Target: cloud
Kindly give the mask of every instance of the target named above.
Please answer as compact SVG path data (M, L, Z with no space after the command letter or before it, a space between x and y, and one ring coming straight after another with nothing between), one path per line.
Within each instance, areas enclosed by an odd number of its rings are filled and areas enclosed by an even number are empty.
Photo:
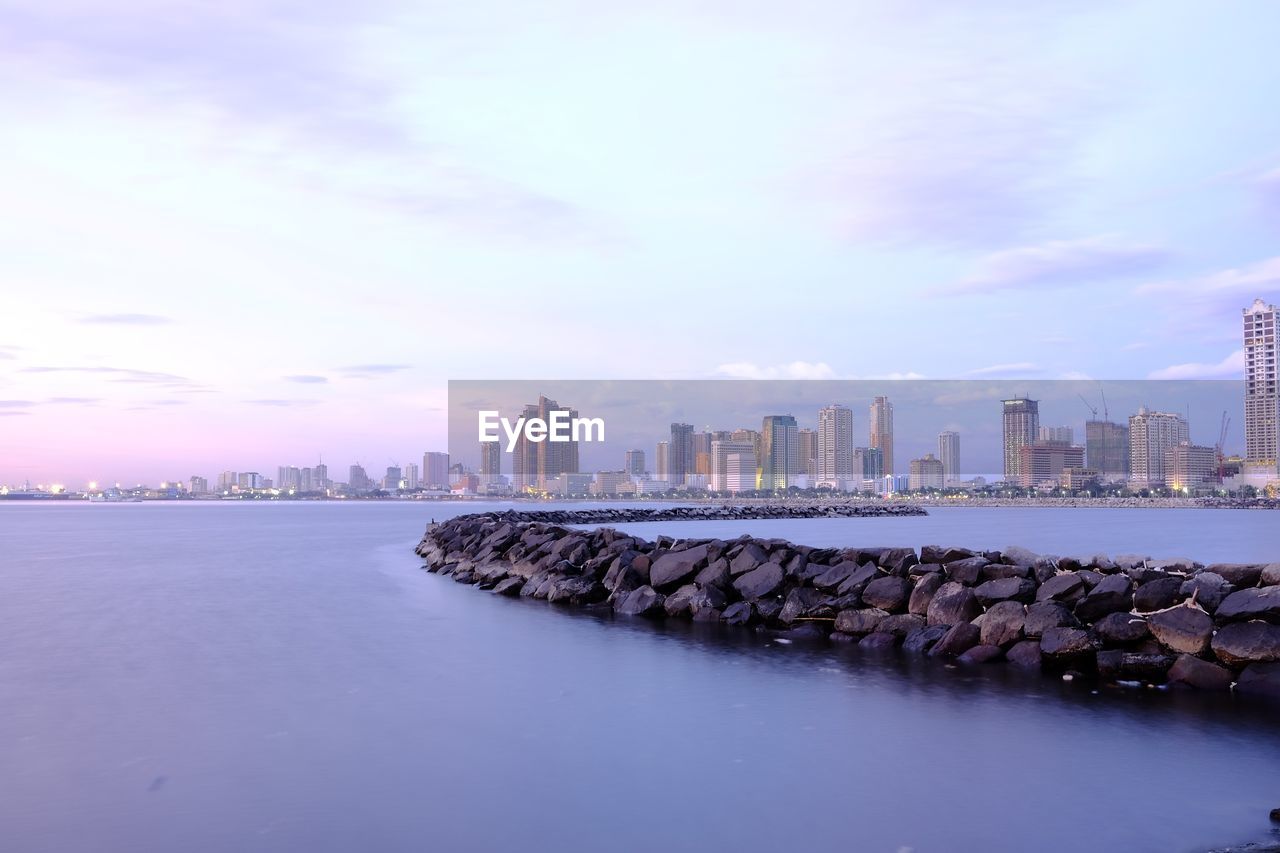
M1017 362L992 365L968 371L966 375L977 377L996 377L1002 375L1010 375L1019 377L1044 373L1044 368L1032 362Z
M79 373L109 376L112 382L165 384L176 386L183 386L191 384L189 379L178 375L161 372L100 366L33 366L20 369L25 373L45 374L52 373Z
M30 412L19 410L0 410L0 417L13 417L30 415Z
M283 377L285 381L304 384L325 384L329 381L327 377L319 375L305 374L297 374L293 375L287 375Z
M0 408L22 408L36 405L35 401L25 400L0 400Z
M1147 378L1155 380L1216 379L1242 379L1245 369L1245 351L1241 349L1232 353L1216 364L1196 363L1186 363L1174 365L1151 372Z
M738 362L719 365L714 372L719 375L736 379L794 379L805 380L837 378L834 370L824 362L813 363L801 361L796 361L786 364L771 366L761 366L748 362Z
M1135 291L1138 295L1161 299L1174 297L1191 302L1198 306L1218 308L1230 307L1237 311L1248 306L1254 298L1271 298L1270 294L1280 293L1280 255L1239 267L1223 270L1195 279L1150 283L1139 286ZM1186 301L1178 305L1180 312L1186 308Z
M1154 245L1123 242L1111 237L1095 237L1078 240L1054 241L996 252L981 259L974 273L958 282L937 288L935 292L949 295L984 293L1008 290L1046 289L1084 285L1147 272L1163 265L1171 256L1167 250Z
M62 405L93 405L101 402L101 398L81 397L54 397L44 401L49 404Z
M373 376L385 375L410 369L413 365L390 363L374 363L368 364L355 365L339 368L338 372L342 373L346 378L369 378Z
M244 401L248 404L267 407L277 407L281 408L294 407L302 407L314 405L319 401L306 399L289 399L267 398L265 399L253 399Z
M123 325L165 325L173 322L171 318L159 315L136 313L120 313L118 314L92 314L81 317L78 322L85 324Z

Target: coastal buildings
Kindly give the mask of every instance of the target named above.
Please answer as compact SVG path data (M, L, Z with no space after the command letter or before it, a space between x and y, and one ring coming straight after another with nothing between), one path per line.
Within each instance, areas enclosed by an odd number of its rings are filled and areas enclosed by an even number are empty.
M1167 451L1176 445L1189 441L1189 430L1187 420L1178 414L1152 411L1143 406L1138 413L1129 417L1130 453L1130 486L1134 488L1158 488L1166 485L1165 463Z
M409 490L417 490L420 486L420 475L419 466L414 463L409 463L404 466L402 482L402 488Z
M1051 441L1064 443L1069 445L1074 443L1074 435L1072 427L1068 426L1042 426L1038 427L1036 438L1041 441Z
M818 433L814 429L800 428L797 432L798 451L797 468L796 474L806 477L809 484L816 479L818 459Z
M758 462L758 488L767 491L784 490L791 485L791 479L798 471L798 428L795 418L790 415L770 415L764 417L762 422L760 452Z
M930 452L921 458L911 460L909 464L909 489L915 491L929 489L941 489L944 485L944 463Z
M819 410L815 470L813 474L817 481L846 481L854 479L853 451L854 447L853 412L849 407L833 404ZM863 476L858 471L858 480Z
M480 442L480 457L479 474L482 487L487 487L501 482L502 468L502 445L498 442Z
M642 476L646 473L645 462L645 452L640 449L625 450L624 459L624 470L629 474L633 476Z
M208 480L204 477L198 476L191 476L189 482L189 492L193 495L203 495L208 494L209 490Z
M674 487L684 485L689 474L695 473L694 426L686 423L671 423L670 428L670 441L668 451L668 480Z
M1130 445L1129 430L1127 426L1106 420L1089 419L1085 424L1086 463L1089 468L1097 472L1100 480L1104 482L1126 481L1130 474Z
M1003 452L1004 479L1008 482L1018 483L1022 481L1021 449L1036 442L1039 426L1039 402L1025 397L1002 400L1003 414L1002 446Z
M712 441L711 462L711 471L709 481L709 487L712 491L736 493L754 490L757 465L754 445L749 441Z
M1277 345L1280 340L1280 312L1275 305L1264 303L1262 299L1256 299L1252 306L1243 310L1243 335L1245 358L1245 464L1270 471L1273 476L1280 461L1280 378L1277 373Z
M425 487L431 489L446 489L450 486L449 479L450 458L448 453L438 452L425 452L423 459L422 474ZM351 488L355 488L354 483Z
M960 437L958 432L948 430L940 433L938 437L938 455L943 467L943 486L957 484L960 480Z
M1165 450L1164 472L1166 485L1176 492L1188 492L1210 486L1217 480L1217 450L1212 447L1196 445L1186 442L1181 442Z
M1072 468L1081 469L1085 467L1085 448L1058 441L1038 441L1022 445L1019 449L1019 477L1018 482L1023 488L1055 487L1061 484L1065 470Z
M655 475L656 479L665 483L670 481L669 462L669 449L670 445L668 441L659 441L656 447L655 470Z
M868 482L880 481L886 476L883 459L883 453L880 448L866 447L855 448L854 455L854 479L861 478L865 490Z
M886 396L875 396L870 406L869 446L881 452L882 470L885 475L894 474L893 406Z
M579 472L579 444L578 440L558 441L532 441L526 432L521 432L516 441L513 454L512 483L515 491L544 491L549 489L548 484L562 474ZM545 423L551 423L551 412L563 412L570 421L578 418L577 410L561 405L556 401L539 395L538 403L525 405L522 415L526 420L538 419Z

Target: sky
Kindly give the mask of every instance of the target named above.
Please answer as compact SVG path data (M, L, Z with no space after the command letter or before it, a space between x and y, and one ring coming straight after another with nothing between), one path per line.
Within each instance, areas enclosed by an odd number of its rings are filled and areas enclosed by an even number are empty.
M1280 303L1280 64L1273 55L1280 8L1271 2L886 2L511 3L94 2L0 3L0 482L146 482L325 461L337 471L358 460L374 471L445 446L449 379L1239 378L1239 311L1258 297Z

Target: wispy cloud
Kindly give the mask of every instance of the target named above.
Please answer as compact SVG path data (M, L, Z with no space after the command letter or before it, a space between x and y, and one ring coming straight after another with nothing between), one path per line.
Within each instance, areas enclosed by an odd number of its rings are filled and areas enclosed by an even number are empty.
M324 384L329 382L328 378L322 375L304 374L297 374L293 375L287 375L282 378L286 381L303 384Z
M390 374L410 369L412 365L395 363L371 363L342 367L337 370L346 378L367 378Z
M1041 374L1045 371L1040 365L1030 362L1015 362L992 365L968 371L966 375L976 377L992 378L1001 376L1018 377Z
M63 373L75 373L107 376L109 381L184 385L190 383L189 379L179 375L161 372L98 366L34 366L22 368L20 372L38 374Z
M24 408L36 405L35 401L27 400L0 400L0 408Z
M718 365L715 371L717 375L738 379L793 379L808 380L837 378L835 371L824 362L813 363L802 361L796 361L785 364L770 366L762 366L749 362L737 362Z
M54 397L46 400L45 403L56 405L95 405L101 402L101 398L83 397Z
M1254 298L1272 295L1280 296L1280 255L1242 266L1219 271L1202 277L1178 281L1155 282L1139 286L1135 292L1140 295L1161 298L1173 296L1192 301L1197 305L1203 306L1244 308ZM1185 310L1185 303L1180 303L1179 310Z
M21 410L14 410L7 409L3 410L0 410L0 417L13 417L30 415L30 412Z
M937 288L937 293L959 295L1014 290L1044 289L1086 285L1152 271L1167 262L1172 254L1165 249L1151 244L1127 243L1112 237L1094 237L1080 240L1054 241L996 252L981 258L973 274L955 283Z
M92 314L83 316L77 321L84 324L121 325L145 326L152 325L165 325L174 322L171 318L159 315L136 313L119 313L117 314Z
M1245 354L1243 348L1232 353L1217 363L1186 363L1174 365L1151 372L1148 378L1158 380L1215 379L1237 379L1243 376L1245 368Z
M319 401L306 399L295 399L266 398L246 400L245 402L252 405L283 408L294 407L302 407L314 405Z

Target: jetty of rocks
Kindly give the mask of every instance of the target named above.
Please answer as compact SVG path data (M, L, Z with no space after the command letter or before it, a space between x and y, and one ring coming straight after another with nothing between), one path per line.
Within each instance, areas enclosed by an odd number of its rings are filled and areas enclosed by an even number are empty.
M430 525L417 550L430 571L504 595L610 610L619 616L682 619L728 624L762 632L858 644L860 649L934 656L973 665L1000 661L1021 668L1115 683L1165 685L1280 697L1280 564L1200 564L1187 559L1154 559L1141 555L1062 557L1037 554L1017 546L987 552L952 546L815 548L782 540L742 536L731 540L658 537L652 542L612 528L575 529L567 526L679 519L796 517L790 508L754 507L505 512L465 515ZM855 506L814 511L813 517L908 514L916 508Z

